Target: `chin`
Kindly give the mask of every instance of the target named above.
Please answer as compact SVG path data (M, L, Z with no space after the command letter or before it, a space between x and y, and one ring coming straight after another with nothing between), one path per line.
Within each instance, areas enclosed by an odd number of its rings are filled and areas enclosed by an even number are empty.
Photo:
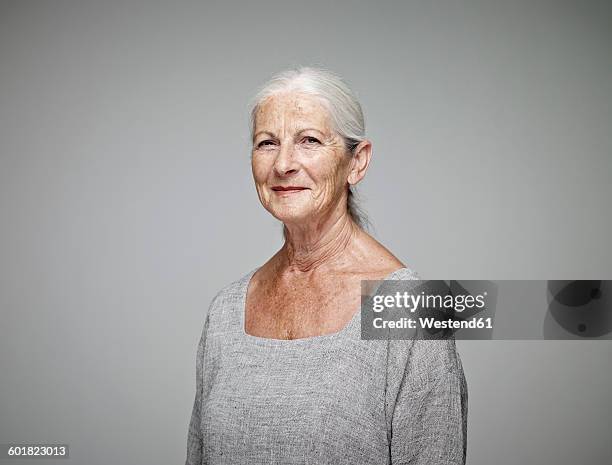
M284 206L282 207L271 208L267 210L277 219L285 224L290 223L298 223L306 221L310 216L311 218L310 210L307 210L298 206Z

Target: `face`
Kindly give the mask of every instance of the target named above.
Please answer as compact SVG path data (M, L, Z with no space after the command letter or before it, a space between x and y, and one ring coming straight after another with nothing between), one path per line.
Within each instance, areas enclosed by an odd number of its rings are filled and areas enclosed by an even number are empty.
M265 100L256 114L252 155L252 170L259 198L263 206L275 217L286 224L294 223L303 224L308 221L317 221L346 204L346 192L352 163L342 138L333 131L329 115L326 109L316 97L294 92L274 95Z

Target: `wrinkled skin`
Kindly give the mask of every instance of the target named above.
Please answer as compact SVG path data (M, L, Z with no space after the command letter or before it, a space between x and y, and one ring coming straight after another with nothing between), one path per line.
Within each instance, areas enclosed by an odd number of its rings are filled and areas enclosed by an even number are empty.
M286 93L269 97L261 106L256 116L252 156L252 169L256 187L261 203L271 214L284 223L290 229L320 229L325 220L345 209L348 184L356 182L360 179L354 169L355 161L348 153L341 137L335 134L326 108L314 97L298 93ZM300 191L278 193L271 189L275 186L293 186L307 188Z

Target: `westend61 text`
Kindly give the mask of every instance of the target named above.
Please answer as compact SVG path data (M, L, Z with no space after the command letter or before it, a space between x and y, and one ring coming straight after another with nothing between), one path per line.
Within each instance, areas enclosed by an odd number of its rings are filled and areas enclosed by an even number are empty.
M386 320L382 318L374 318L373 323L374 328L379 329L415 329L419 327L425 329L485 329L483 328L492 329L492 320L490 317L484 318L475 318L468 320L454 320L450 319L444 320L440 320L433 318L420 318L416 319L403 317L396 320Z

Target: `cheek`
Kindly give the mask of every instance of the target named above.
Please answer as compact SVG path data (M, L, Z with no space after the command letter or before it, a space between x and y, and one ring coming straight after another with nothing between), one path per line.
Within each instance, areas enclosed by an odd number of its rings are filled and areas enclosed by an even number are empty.
M265 181L267 177L270 167L270 163L262 156L257 154L253 154L251 159L251 163L252 171L254 179L257 183L261 183Z
M347 178L346 167L342 160L332 159L323 164L319 164L312 167L311 173L318 187L319 195L332 196L337 192L342 189L346 182Z

